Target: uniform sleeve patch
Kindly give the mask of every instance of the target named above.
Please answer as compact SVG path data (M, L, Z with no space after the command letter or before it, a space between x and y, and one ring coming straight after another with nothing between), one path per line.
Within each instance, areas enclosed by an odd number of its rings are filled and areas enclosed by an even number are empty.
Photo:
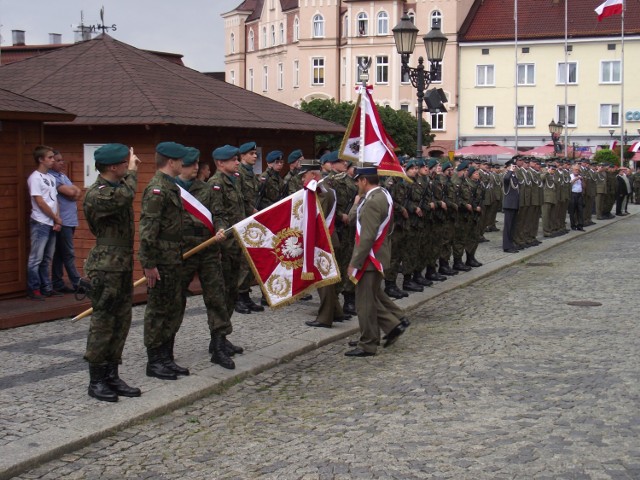
M235 172L234 174L236 177L240 177L240 173L239 172Z
M266 177L260 177L259 179L261 182L265 182L266 181Z
M212 188L213 190L217 191L221 190L221 186L217 185L213 185Z
M154 195L159 195L161 194L161 190L159 189L153 189L152 192Z
M106 187L106 185L101 185L97 188L100 190Z

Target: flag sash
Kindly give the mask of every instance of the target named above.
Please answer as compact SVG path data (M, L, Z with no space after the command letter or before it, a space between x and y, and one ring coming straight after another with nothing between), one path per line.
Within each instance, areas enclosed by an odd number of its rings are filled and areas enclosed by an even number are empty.
M211 212L201 202L185 189L178 184L181 194L181 198L184 209L191 215L205 225L206 228L210 231L212 235L215 235Z

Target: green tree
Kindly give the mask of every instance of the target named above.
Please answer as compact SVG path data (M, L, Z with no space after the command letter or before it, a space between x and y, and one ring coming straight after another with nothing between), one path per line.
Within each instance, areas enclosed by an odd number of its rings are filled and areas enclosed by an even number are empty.
M417 119L407 112L393 109L388 106L382 107L377 105L380 118L387 133L398 146L400 150L399 154L415 155L416 147ZM355 106L354 102L337 102L333 99L315 99L308 102L302 101L301 110L320 118L334 122L347 127ZM339 148L343 135L328 135L316 135L316 151L325 147L335 150ZM430 127L428 122L423 122L423 145L428 146L433 140L433 135L429 135Z
M610 163L614 164L619 165L620 161L620 155L616 155L615 151L608 149L601 149L596 152L592 160L598 163Z

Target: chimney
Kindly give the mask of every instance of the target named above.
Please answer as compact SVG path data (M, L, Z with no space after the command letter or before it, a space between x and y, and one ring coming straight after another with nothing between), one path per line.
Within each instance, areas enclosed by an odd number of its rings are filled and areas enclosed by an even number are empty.
M25 31L21 30L12 30L13 47L14 46L24 46L25 44Z
M49 33L49 44L54 45L59 45L62 43L61 40L62 35L57 33Z

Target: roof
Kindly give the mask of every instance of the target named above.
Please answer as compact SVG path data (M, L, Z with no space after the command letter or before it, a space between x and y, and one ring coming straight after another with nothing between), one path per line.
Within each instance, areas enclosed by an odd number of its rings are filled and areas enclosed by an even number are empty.
M2 89L0 89L0 119L5 120L30 120L53 121L71 121L76 116L72 114L54 106Z
M264 0L245 0L232 11L239 11L250 12L250 14L245 21L250 22L261 18L264 2ZM285 12L299 7L299 0L280 0L281 10Z
M459 42L498 41L514 40L514 0L475 0L460 30ZM518 40L564 38L565 20L564 10L565 6L563 1L553 0L518 0ZM568 2L567 29L569 38L604 36L621 36L621 18L618 14L599 21L594 10L603 0L582 0ZM640 9L635 1L625 12L625 35L640 35Z
M345 127L318 118L268 98L212 78L194 70L166 61L159 57L116 40L105 33L96 38L18 62L0 67L0 85L9 90L46 103L54 104L77 115L72 124L91 125L119 125L146 124L208 126L239 128L278 129L325 132L343 132Z

